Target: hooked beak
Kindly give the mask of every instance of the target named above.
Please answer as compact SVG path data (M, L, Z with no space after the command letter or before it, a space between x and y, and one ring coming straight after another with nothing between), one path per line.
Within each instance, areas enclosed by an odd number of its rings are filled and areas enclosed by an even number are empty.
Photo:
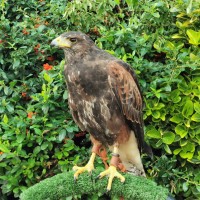
M52 46L56 46L62 48L70 48L71 46L71 42L67 39L61 36L60 36L56 38L51 42L50 46L51 45Z

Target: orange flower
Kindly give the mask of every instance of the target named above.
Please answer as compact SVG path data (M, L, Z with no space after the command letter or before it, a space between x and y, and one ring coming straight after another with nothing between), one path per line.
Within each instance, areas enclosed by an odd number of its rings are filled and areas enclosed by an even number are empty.
M23 92L21 93L22 97L26 97L27 95L27 93L25 92Z
M22 31L23 34L25 35L29 35L29 33L26 29L25 27Z
M0 152L0 156L1 155L5 152Z
M34 28L38 28L40 25L41 24L35 24Z
M43 64L43 69L46 70L52 70L53 68L53 66L52 66L47 63L45 64Z
M36 115L36 112L28 112L27 117L30 119L32 119L33 116Z
M38 53L38 49L40 48L40 44L37 44L34 48L35 53Z

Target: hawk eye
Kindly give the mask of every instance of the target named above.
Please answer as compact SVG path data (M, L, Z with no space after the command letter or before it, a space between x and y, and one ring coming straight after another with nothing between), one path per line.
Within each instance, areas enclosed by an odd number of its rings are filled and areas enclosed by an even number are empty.
M74 43L75 42L77 42L77 39L75 38L70 38L69 40Z

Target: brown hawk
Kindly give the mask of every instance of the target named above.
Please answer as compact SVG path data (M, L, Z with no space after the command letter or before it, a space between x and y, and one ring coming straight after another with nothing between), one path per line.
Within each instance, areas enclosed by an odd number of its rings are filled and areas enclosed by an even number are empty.
M109 167L99 175L100 178L106 175L109 175L107 190L111 190L112 181L114 177L118 177L123 183L126 179L117 171L117 167L120 161L124 165L127 171L131 172L137 169L141 175L145 175L140 155L142 150L145 146L144 139L142 111L143 107L142 97L136 76L134 72L128 64L104 51L98 48L92 40L87 35L80 32L73 32L64 33L52 41L51 45L58 46L64 50L66 64L64 68L64 73L69 93L68 103L74 120L81 130L89 132L93 143L92 154L87 165L83 167L79 167L75 166L73 170L77 170L74 176L76 180L79 174L85 171L91 172L94 168L93 164L95 157L99 153L101 146L108 147L112 152L112 156Z

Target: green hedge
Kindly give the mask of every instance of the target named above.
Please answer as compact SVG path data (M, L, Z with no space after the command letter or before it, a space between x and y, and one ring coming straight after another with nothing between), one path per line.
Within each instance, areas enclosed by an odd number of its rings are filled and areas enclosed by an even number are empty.
M83 200L84 199L90 199L94 200L97 199L101 199L107 193L107 200L111 195L112 198L117 200L121 197L127 197L124 199L131 200L150 200L167 200L168 195L168 191L167 189L157 185L154 182L143 177L135 176L128 174L123 174L126 180L125 183L122 184L119 179L115 179L112 185L112 189L110 192L106 192L107 183L108 179L104 178L96 180L96 178L100 172L99 170L89 175L87 172L82 174L76 182L74 182L73 171L66 173L62 173L55 176L51 178L46 179L28 189L20 195L20 200L42 200L46 199L53 200L58 200L75 199L78 197L84 196Z
M161 1L157 0L111 1L112 0L92 2L88 0L76 1L53 0L45 1L17 1L11 0L9 1L1 1L0 8L1 12L0 35L0 124L0 181L1 189L0 193L3 199L10 195L17 196L28 187L44 179L60 172L70 170L74 164L83 164L88 160L90 144L88 136L81 132L72 120L67 104L67 95L63 75L63 52L51 48L49 44L57 35L69 30L80 30L90 35L99 47L104 49L127 62L133 67L138 75L143 92L146 106L144 112L146 139L153 148L155 153L155 158L151 162L144 155L144 161L148 176L160 184L168 188L177 198L196 199L200 198L200 173L198 167L200 160L200 102L200 47L200 13L198 0ZM96 163L98 167L103 166L99 158Z

